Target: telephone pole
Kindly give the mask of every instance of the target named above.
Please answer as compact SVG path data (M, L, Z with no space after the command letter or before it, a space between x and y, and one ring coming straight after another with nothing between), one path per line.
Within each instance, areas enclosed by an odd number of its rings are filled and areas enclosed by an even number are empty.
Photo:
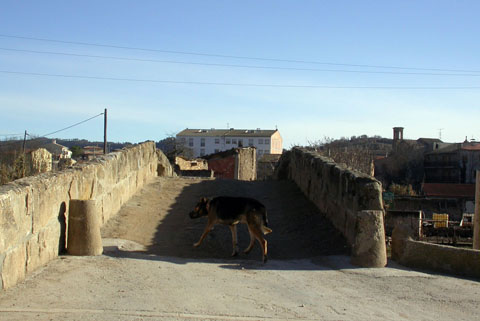
M473 249L478 250L480 250L480 170L476 170L476 178L475 199L475 207L473 223Z
M104 114L104 154L107 154L107 110L105 107Z
M23 145L23 154L25 154L26 146L26 140L27 134L27 130L25 130Z

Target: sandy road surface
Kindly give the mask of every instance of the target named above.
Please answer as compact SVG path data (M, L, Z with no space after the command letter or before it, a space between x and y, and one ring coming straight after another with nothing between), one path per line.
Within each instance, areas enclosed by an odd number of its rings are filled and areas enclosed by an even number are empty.
M206 224L206 218L191 219L187 216L201 197L224 195L253 197L265 204L268 212L269 225L274 231L266 237L268 241L269 258L286 259L303 258L321 255L344 254L350 253L343 238L335 231L330 223L303 195L293 183L285 181L273 181L251 182L228 180L209 180L177 178L159 178L140 192L123 207L117 216L109 221L104 228L102 233L104 237L126 239L145 245L148 252L152 254L196 259L203 258L228 258L232 251L231 236L230 230L225 226L216 226L199 248L193 248L192 244L196 242L202 233ZM238 236L240 249L247 248L249 241L249 235L245 226L240 223ZM254 260L261 260L261 251L258 242L247 258Z
M329 228L311 204L302 197L298 190L287 182L265 182L233 184L219 181L217 187L210 182L176 179L158 179L145 188L125 205L117 217L106 225L104 231L104 255L95 257L79 257L63 256L30 275L26 281L11 289L0 293L0 320L77 320L81 321L102 320L375 320L480 320L480 285L478 281L412 271L391 263L388 268L374 269L357 268L349 264L349 257L342 254L345 250L342 238L328 232ZM231 246L229 229L221 226L215 230L215 235L195 250L191 245L199 236L206 222L190 220L187 215L196 198L209 194L213 195L219 191L225 194L242 194L256 197L267 205L273 233L269 235L270 259L266 265L261 263L258 247L249 256L229 257ZM248 232L238 236L242 246L248 244ZM296 224L290 224L291 216L295 216ZM113 238L118 236L128 237L132 240Z

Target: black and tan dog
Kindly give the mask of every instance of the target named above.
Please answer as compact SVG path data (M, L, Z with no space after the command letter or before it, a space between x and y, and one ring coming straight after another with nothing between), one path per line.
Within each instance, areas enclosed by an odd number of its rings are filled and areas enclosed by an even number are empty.
M203 198L198 202L193 211L189 214L192 219L200 217L207 216L208 220L206 227L198 242L194 244L194 247L198 247L215 224L221 224L229 226L232 234L233 256L238 255L238 250L236 224L241 223L247 224L250 237L250 243L243 253L249 253L252 249L256 238L262 247L262 255L264 264L267 260L267 242L263 236L273 231L267 227L268 222L266 210L265 206L255 199L240 197L219 196L212 199Z

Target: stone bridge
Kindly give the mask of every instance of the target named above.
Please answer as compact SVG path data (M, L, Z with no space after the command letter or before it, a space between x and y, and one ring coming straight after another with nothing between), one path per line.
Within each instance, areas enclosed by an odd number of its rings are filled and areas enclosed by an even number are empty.
M278 219L278 231L272 235L271 257L302 256L306 248L316 248L316 255L351 251L353 264L368 267L383 267L386 263L386 256L383 227L383 215L380 184L372 178L342 168L329 160L299 149L295 149L283 156L279 176L290 181L256 182L224 181L207 180L199 182L187 180L190 184L185 185L184 181L178 180L180 194L173 199L164 196L164 192L158 185L155 194L160 207L174 202L173 207L180 209L167 217L177 217L189 211L201 195L213 196L221 194L246 195L259 199L267 205L274 229ZM59 255L67 244L66 235L70 199L94 200L103 224L116 215L124 204L147 183L160 174L164 176L172 175L172 170L164 155L156 150L153 142L147 142L132 148L106 155L92 162L60 172L48 173L15 181L0 187L0 206L2 213L0 220L0 260L1 288L7 288L24 279L26 275ZM303 246L289 252L293 240L299 240ZM164 231L158 231L153 240L165 239ZM196 233L187 233L184 239L191 243ZM185 222L178 221L174 229L181 230ZM176 247L175 251L188 253L192 250ZM144 222L144 227L155 226L158 222ZM162 241L148 246L168 246ZM125 223L124 228L131 229L130 225ZM131 235L124 235L128 240Z
M246 181L176 178L164 155L156 150L152 141L105 156L93 162L69 170L26 178L0 187L0 261L1 287L8 290L0 294L0 316L2 320L34 319L43 320L260 320L385 320L421 319L426 320L471 319L479 302L480 285L474 281L450 279L407 270L392 263L385 269L386 257L380 184L372 178L353 172L305 150L295 149L283 156L276 181ZM266 205L272 233L267 236L269 244L269 263L262 264L258 243L250 254L231 258L231 238L229 229L221 226L215 228L199 248L193 248L205 225L205 219L191 220L187 214L200 197L220 195L255 197ZM96 257L77 257L62 255L68 242L66 235L69 211L69 200L94 200L101 218L104 255ZM240 225L238 238L241 250L247 246L249 237L245 227ZM451 295L451 287L463 289L462 294ZM445 302L451 302L453 307L445 307Z

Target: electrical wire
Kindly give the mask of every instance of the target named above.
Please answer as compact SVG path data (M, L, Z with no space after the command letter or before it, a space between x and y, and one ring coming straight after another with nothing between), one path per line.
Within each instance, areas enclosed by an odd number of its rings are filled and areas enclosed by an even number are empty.
M71 128L79 125L91 120L104 114L105 113L101 113L99 114L82 121L69 126L64 128L47 134L41 135L41 137L46 137L57 133Z
M64 52L42 51L0 47L0 50L7 51L54 55L91 58L141 62L165 63L172 64L195 65L205 66L222 67L244 68L255 69L283 70L300 71L330 72L351 73L382 74L411 75L446 76L459 76L480 77L480 74L470 73L460 73L416 72L406 72L384 71L355 70L335 69L300 68L288 67L262 66L230 64L211 63L193 62L168 60L146 59L125 57L96 55L69 53Z
M13 136L21 136L25 134L23 133L19 133L21 134L0 134L0 136L4 137Z
M48 42L79 45L111 48L142 51L149 52L156 52L173 54L190 55L221 58L238 59L264 61L309 64L356 67L367 68L376 68L389 69L410 70L448 72L456 72L475 73L480 71L472 70L451 69L431 68L408 67L380 65L361 64L339 63L290 59L268 58L245 56L228 55L208 53L181 51L167 50L126 46L106 44L85 42L70 41L44 38L20 36L4 34L0 34L0 37L9 38L29 40Z
M33 142L37 140L42 140L46 138L46 137L57 133L71 128L79 125L89 121L104 114L105 113L101 113L99 114L94 116L74 124L53 132L45 134L35 138L31 138L25 141L29 142ZM0 142L0 149L1 149L8 146L18 144L22 142L24 140L17 140L15 141L10 141ZM51 142L47 142L47 143L39 145L40 146L42 146L50 143ZM30 134L26 133L27 136L32 137ZM22 135L24 134L19 134Z
M58 74L41 73L25 72L0 70L0 73L35 76L71 78L97 80L125 81L130 82L156 83L169 84L196 85L221 86L255 87L282 88L300 88L323 89L366 89L407 90L461 90L480 89L480 86L447 86L443 87L439 86L421 86L417 87L407 86L344 86L322 85L294 85L272 84L235 83L217 82L182 81L146 79L124 78L107 77Z

